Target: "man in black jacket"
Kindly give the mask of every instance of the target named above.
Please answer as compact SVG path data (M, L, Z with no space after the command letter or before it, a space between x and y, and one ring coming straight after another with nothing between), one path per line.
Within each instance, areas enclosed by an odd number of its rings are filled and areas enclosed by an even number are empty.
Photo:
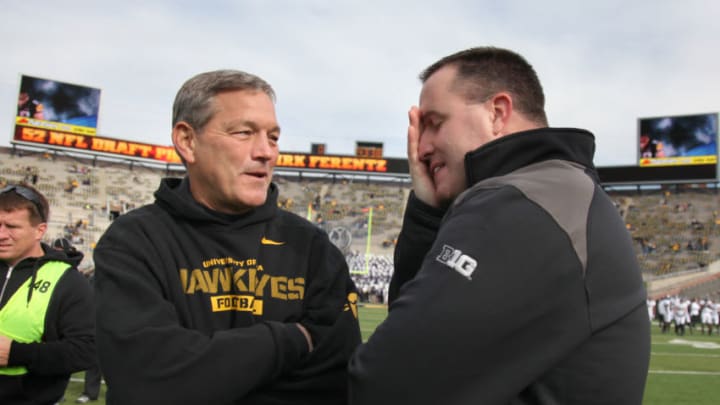
M545 114L543 90L533 68L518 53L491 47L468 49L443 58L420 74L423 82L419 105L409 110L408 157L413 187L395 252L395 272L391 283L389 316L356 352L350 364L350 396L352 404L641 404L649 361L649 325L645 307L646 296L631 240L614 205L599 185L593 163L594 136L581 129L549 128Z
M278 190L271 180L277 158L280 129L275 114L273 89L259 77L240 71L225 70L200 74L187 81L178 92L173 109L173 142L188 171L184 179L164 179L155 194L156 202L118 217L100 240L95 251L99 357L108 387L107 400L115 404L344 404L347 400L347 361L360 340L356 306L357 294L343 256L316 225L277 207Z
M94 335L94 309L89 284L76 268L82 257L81 252L68 253L51 248L41 242L46 231L49 211L47 199L35 189L26 185L11 185L0 190L0 278L2 285L0 292L0 401L3 405L50 404L62 398L71 373L83 370L91 364L95 356Z

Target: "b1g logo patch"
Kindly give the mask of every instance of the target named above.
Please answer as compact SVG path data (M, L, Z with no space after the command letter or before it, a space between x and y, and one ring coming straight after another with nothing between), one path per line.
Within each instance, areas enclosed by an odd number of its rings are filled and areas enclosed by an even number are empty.
M475 259L464 254L459 250L447 245L444 245L440 254L436 258L437 261L453 269L469 280L471 280L471 276L477 266L477 262Z

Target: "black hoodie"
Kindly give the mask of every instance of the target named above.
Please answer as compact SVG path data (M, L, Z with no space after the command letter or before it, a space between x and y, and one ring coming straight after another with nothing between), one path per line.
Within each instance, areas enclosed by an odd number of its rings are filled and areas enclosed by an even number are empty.
M8 366L25 366L29 373L17 376L0 375L0 405L48 404L53 403L62 397L71 374L88 368L94 361L95 356L94 327L94 309L91 290L86 278L75 269L83 257L81 252L64 252L55 250L43 244L44 256L37 258L27 258L20 261L13 269L0 305L1 309L24 282L48 261L63 261L72 267L63 274L53 291L45 318L44 332L41 343L12 343L8 361ZM0 261L0 280L5 280L8 270L7 264ZM28 293L28 300L32 300L32 295Z
M115 404L171 403L176 404L341 404L346 402L346 368L349 357L361 339L355 305L355 290L341 252L331 244L325 233L302 218L277 208L277 188L272 184L265 204L243 215L226 215L207 209L192 198L187 180L164 179L155 194L155 203L130 212L116 220L100 240L95 251L99 357L109 386L108 400ZM316 348L309 356L305 338L296 326L297 321L310 329Z

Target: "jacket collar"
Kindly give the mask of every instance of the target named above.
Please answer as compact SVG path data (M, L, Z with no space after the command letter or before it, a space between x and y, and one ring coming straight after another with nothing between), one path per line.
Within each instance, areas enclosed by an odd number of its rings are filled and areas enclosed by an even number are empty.
M594 136L587 130L567 128L541 128L508 135L486 144L475 150L467 153L465 157L465 167L468 188L486 178L504 175L530 164L552 159L560 159L575 162L585 167L594 173L595 169L592 161L595 149Z

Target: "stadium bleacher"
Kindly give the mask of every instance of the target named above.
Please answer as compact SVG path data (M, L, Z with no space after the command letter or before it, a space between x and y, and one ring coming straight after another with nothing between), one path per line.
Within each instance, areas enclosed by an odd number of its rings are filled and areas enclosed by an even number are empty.
M402 221L404 205L410 191L410 181L393 178L371 180L366 178L333 174L300 175L278 172L273 180L280 186L279 206L308 219L324 229L346 256L350 269L363 297L368 301L383 302L392 271L392 252ZM86 254L82 270L92 270L92 248L114 217L153 201L153 194L160 179L170 174L166 167L146 165L128 161L115 161L43 151L0 148L0 184L23 182L33 184L47 196L51 203L51 215L46 241L63 236L73 240L76 246ZM687 278L700 280L720 267L720 197L717 188L697 186L675 186L646 190L608 190L635 241L636 252L649 290L654 294L663 294L684 285L699 291L704 283L687 284ZM708 279L707 293L720 298L716 280ZM673 285L671 278L684 279ZM372 208L372 223L367 222Z

